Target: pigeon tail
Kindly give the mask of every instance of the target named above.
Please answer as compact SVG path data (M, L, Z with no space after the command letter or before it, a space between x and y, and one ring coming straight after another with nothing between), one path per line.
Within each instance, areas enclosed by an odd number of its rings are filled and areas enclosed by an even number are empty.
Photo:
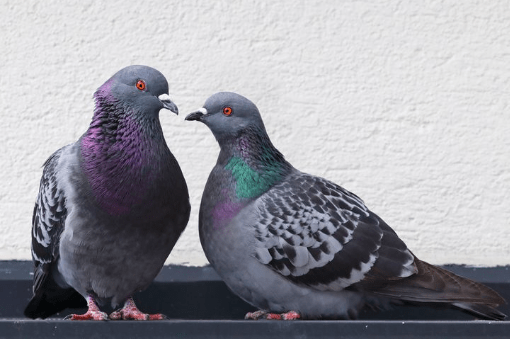
M82 308L87 306L85 299L77 292L73 288L65 289L47 287L35 294L29 302L24 311L24 315L29 318L34 319L40 318L44 319L67 308Z
M380 284L371 284L369 280L360 283L366 290L375 294L400 300L412 302L443 304L449 304L477 317L490 320L502 320L507 316L494 308L507 302L496 291L482 284L457 275L444 269L427 263L415 257L415 263L418 270L418 273L407 278L390 281Z
M504 320L507 316L493 307L484 304L464 303L452 303L453 306L459 308L465 312L473 315L481 319L488 320Z

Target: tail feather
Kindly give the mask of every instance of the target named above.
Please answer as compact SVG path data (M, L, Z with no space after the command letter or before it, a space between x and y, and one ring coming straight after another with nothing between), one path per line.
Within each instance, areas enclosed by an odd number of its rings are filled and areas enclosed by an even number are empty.
M452 303L452 305L465 311L478 317L479 318L489 320L504 320L507 316L493 307L483 304L456 303Z
M71 288L67 289L41 288L32 298L29 302L24 311L24 315L29 318L35 319L40 318L44 319L67 308L79 308L87 306L85 299L77 292Z
M412 276L398 280L374 281L362 281L361 284L365 290L374 294L400 300L412 302L442 304L454 306L474 315L485 319L502 320L507 316L494 308L507 302L497 292L482 284L457 275L440 267L434 266L415 258L415 262L418 272Z

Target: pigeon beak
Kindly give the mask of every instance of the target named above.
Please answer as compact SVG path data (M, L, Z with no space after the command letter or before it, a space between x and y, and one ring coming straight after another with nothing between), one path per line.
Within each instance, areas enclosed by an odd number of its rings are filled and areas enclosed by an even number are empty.
M163 104L163 108L167 109L174 113L178 115L178 108L175 103L172 102L168 94L161 94L158 98L161 102Z
M203 107L198 110L189 114L185 117L185 120L190 121L202 121L202 117L207 114L207 110Z

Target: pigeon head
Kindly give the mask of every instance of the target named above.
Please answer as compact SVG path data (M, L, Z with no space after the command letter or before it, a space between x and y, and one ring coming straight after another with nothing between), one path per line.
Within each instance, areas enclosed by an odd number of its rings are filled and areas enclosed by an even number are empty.
M123 68L115 74L98 89L95 94L96 103L97 107L96 114L101 113L102 109L117 111L119 110L143 117L144 115L151 116L155 116L159 113L160 109L164 108L178 114L178 108L170 99L168 92L168 83L164 76L157 70L147 66L134 65Z
M292 166L285 160L283 156L273 145L266 131L260 114L254 103L239 94L228 92L220 92L211 96L199 110L188 115L185 119L189 121L201 121L209 127L221 147L217 165L229 171L236 184L236 197L240 199L252 199L258 196L280 181L292 170Z
M193 120L202 122L208 126L220 144L220 147L226 139L236 138L244 132L248 130L256 130L265 134L265 127L259 112L255 104L248 99L238 94L230 92L219 92L208 98L202 108L188 115L184 120L193 121Z

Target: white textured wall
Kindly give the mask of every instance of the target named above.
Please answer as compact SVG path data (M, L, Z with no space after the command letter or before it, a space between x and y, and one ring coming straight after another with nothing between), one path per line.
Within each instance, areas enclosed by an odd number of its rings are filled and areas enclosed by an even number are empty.
M209 130L202 124L184 121L185 114L201 106L208 96L220 90L236 91L252 99L260 109L273 142L298 169L328 178L361 196L369 207L385 219L420 258L433 263L458 263L482 265L510 264L510 6L508 1L277 1L74 1L0 1L0 99L1 113L0 136L2 174L0 178L0 259L29 259L31 216L43 162L56 149L77 139L87 128L93 109L92 92L116 71L129 64L146 64L161 70L170 82L170 93L182 112L178 117L167 113L160 115L167 142L181 164L190 189L193 217L168 262L201 265L207 263L198 240L197 217L201 194L209 172L215 162L219 148Z

